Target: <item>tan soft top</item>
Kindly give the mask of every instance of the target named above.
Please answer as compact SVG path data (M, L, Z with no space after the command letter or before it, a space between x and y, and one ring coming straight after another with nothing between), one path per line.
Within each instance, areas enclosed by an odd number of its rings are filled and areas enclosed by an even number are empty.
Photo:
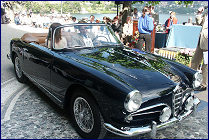
M48 33L25 33L21 38L22 40L28 43L34 42L40 44L44 44L45 43L45 39L47 38Z

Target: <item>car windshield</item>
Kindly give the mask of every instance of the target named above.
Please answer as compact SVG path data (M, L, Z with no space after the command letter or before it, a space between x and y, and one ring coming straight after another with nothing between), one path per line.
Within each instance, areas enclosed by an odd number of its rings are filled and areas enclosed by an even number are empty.
M118 46L122 45L122 44L115 34L111 27L104 24L88 24L84 23L86 24L74 24L61 26L56 29L54 34L53 36L54 40L54 44L53 48L58 49L67 49L86 48L100 47L107 46Z

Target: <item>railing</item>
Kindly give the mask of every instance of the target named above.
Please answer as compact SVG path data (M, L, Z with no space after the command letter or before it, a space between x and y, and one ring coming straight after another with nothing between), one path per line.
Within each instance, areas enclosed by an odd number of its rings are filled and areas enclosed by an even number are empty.
M177 51L173 51L165 50L160 49L158 53L158 55L160 55L161 56L172 60L175 59L176 54L177 56Z

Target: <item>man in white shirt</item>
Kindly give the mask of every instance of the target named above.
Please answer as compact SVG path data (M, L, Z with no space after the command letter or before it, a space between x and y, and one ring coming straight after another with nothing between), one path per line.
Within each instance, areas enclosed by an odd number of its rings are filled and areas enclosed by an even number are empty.
M79 31L78 33L72 36L72 42L71 46L87 47L94 47L92 40L95 36L94 35L94 34L88 31L90 29L85 25L81 25L83 26L79 26L77 27ZM85 23L87 22L81 21L78 22L81 23Z

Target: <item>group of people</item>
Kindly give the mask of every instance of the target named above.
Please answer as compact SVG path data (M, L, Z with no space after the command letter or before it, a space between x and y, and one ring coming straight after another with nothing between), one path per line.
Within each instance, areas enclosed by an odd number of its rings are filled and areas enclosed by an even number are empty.
M122 17L124 13L125 12L120 12L119 16L115 16L112 21L110 18L106 17L103 18L104 23L111 25L111 26L113 30L121 41L126 45L128 45L130 44L133 37L133 21L136 20L138 21L138 27L139 35L138 42L135 47L136 47L140 50L142 50L144 42L145 44L145 51L150 52L151 52L151 32L153 31L154 27L154 19L152 16L153 12L154 14L154 10L153 6L145 6L142 11L142 12L141 16L138 12L137 8L134 8L134 9L131 16L128 16L126 21L123 26L122 21Z
M48 14L28 14L30 13L26 14L22 14L16 13L14 16L14 23L17 25L27 25L32 26L38 28L49 28L50 25L55 22L58 22L63 24L76 23L77 21L76 17L71 16L67 15L63 16L59 16L54 14L46 15Z
M125 12L120 12L119 16L116 16L112 19L108 17L103 17L103 21L101 21L97 19L95 21L95 17L96 16L92 15L88 18L83 18L80 20L85 21L88 23L104 23L110 25L120 40L126 45L130 43L132 38L133 32L133 20L137 20L141 18L136 7L132 12L132 16L127 17L127 21L123 26L122 23L122 17L124 13ZM45 14L32 14L32 12L28 13L20 14L16 13L14 17L14 21L16 25L27 25L32 26L38 28L49 28L50 25L55 22L63 24L67 24L76 23L79 21L76 18L68 15L63 16L59 16L52 14L49 15ZM139 49L142 49L141 45L143 41L147 42L146 45L146 51L150 51L151 45L150 47L151 40L149 36L150 35L144 35L147 37L141 37L139 42L140 42L137 46L139 45ZM151 15L151 11L152 7L146 7L150 18ZM145 31L139 32L141 33L150 34L153 29L150 28L148 32L143 32ZM141 29L145 27L144 23L146 22L147 18L146 18ZM139 25L142 26L142 24Z
M135 47L139 49L139 50L143 50L142 49L145 43L145 51L150 52L151 52L151 45L152 41L151 38L151 34L154 28L155 20L154 22L153 14L155 14L153 6L145 6L142 10L142 14L139 14L137 9L135 8L134 8L132 16L127 18L127 22L124 24L123 29L123 33L122 35L124 44L129 44L132 38L133 32L133 21L136 20L138 21L138 33L139 31L138 41Z

